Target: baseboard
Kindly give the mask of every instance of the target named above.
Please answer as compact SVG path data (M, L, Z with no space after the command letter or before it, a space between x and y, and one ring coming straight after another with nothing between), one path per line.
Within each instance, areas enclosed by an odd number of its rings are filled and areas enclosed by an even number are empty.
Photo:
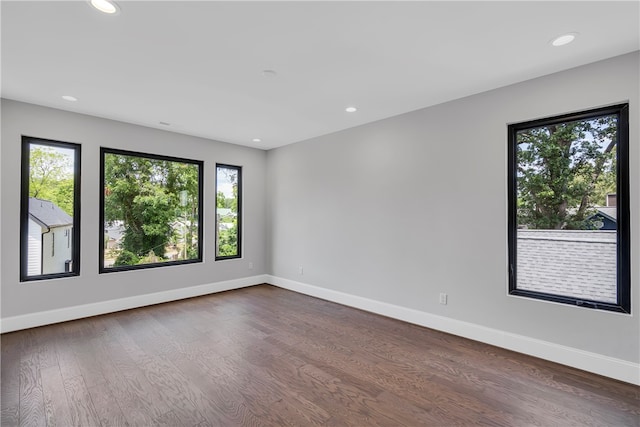
M265 281L270 284L286 289L400 320L463 337L532 356L637 385L640 385L640 365L630 362L545 341L503 331L399 306L341 292L269 275Z
M236 289L261 284L267 281L267 275L255 276L188 287L118 299L59 309L0 319L0 332L3 333L88 317L172 301L199 296Z

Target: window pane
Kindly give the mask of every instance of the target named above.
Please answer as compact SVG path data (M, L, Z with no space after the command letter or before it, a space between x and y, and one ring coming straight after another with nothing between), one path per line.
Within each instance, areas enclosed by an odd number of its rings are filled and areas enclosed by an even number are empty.
M103 177L102 212L103 229L101 245L101 272L137 268L143 268L174 263L196 262L201 260L201 229L200 222L201 192L201 162L115 150L102 149L102 173Z
M216 188L216 216L217 228L216 259L235 258L240 257L240 229L240 210L241 170L239 167L223 165L217 165Z
M21 276L22 280L29 280L71 275L77 275L79 268L78 261L79 253L77 233L77 220L79 216L77 199L79 187L79 145L25 137L23 141L22 222L22 237Z
M599 307L599 303L619 307L628 276L619 274L628 270L620 261L628 258L618 249L628 247L626 227L620 227L620 221L626 224L627 218L619 209L619 200L626 200L625 191L621 191L619 171L621 140L620 121L621 115L616 107L570 116L565 120L555 118L511 126L513 149L511 170L515 184L510 199L512 224L511 251L511 290L530 292L525 296L542 297L560 297L559 302L573 302L579 305Z

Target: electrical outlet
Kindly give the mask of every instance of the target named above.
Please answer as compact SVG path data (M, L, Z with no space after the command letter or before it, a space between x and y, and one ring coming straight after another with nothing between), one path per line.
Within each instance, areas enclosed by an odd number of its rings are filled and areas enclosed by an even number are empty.
M439 298L439 303L443 305L447 305L448 295L445 293L440 293Z
M303 275L304 273L303 267L301 265L299 268L299 275Z
M252 270L254 266L253 263L254 262L249 262L248 265L249 270Z

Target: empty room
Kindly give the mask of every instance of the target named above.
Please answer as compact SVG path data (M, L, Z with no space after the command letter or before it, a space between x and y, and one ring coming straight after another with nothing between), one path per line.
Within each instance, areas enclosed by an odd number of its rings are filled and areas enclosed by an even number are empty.
M1 0L0 274L1 420L3 426L640 426L640 2L636 1L9 1Z

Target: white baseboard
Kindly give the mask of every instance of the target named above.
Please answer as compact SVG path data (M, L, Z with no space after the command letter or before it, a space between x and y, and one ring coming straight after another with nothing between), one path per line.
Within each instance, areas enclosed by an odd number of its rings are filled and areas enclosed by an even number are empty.
M478 325L399 306L294 281L274 276L268 275L264 282L289 290L323 299L411 323L525 354L583 370L640 386L640 364L630 362L549 342Z
M267 282L267 274L212 283L142 295L59 309L0 319L0 332L3 333L88 317L156 304L215 293L261 284Z

